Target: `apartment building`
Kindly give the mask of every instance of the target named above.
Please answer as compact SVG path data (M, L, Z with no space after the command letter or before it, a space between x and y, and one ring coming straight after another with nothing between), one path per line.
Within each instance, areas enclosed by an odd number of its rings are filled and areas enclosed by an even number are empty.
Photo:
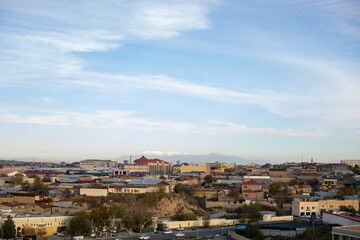
M181 164L180 172L182 173L186 173L197 172L202 173L207 175L211 173L210 163L192 163L188 165L183 164L182 166Z
M106 160L89 159L85 160L80 161L80 167L85 168L90 168L107 167L117 167L118 163L117 161L107 160Z
M359 209L359 200L344 200L328 199L330 200L308 201L293 201L292 204L292 214L295 216L314 215L318 216L319 214L320 216L322 211L332 211L339 210L340 206L353 207L357 212Z

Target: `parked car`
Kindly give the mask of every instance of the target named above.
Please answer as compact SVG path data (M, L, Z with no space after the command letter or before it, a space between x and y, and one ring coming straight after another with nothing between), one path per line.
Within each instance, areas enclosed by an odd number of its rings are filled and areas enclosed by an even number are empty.
M65 235L61 232L57 232L57 234L55 235L63 237Z
M185 237L185 234L183 233L177 233L176 232L175 237Z
M146 240L150 239L150 236L144 235L143 235L138 238L141 240Z
M183 231L185 229L182 227L180 227L175 230L179 231Z
M162 233L164 234L172 234L172 231L171 230L167 230Z

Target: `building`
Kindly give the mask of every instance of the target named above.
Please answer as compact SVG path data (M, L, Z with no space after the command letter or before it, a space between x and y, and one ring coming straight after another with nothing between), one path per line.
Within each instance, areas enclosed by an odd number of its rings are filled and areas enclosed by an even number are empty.
M256 191L260 191L262 190L262 186L261 183L259 183L255 181L249 181L245 182L241 184L242 188L242 192L246 191L247 190Z
M333 227L331 232L332 234L332 239L335 240L341 240L352 239L350 240L356 239L360 239L360 225L357 225L353 226L347 226L337 227Z
M337 224L343 226L360 225L360 217L353 214L350 214L346 212L332 212L334 213L328 212L323 212L323 223L326 224Z
M89 160L84 160L80 161L80 167L85 168L90 168L107 167L117 167L118 165L117 161L108 160L104 160L88 159Z
M147 165L147 170L150 175L169 175L173 173L173 164L169 162L164 161L156 158L154 159L149 159L143 156L142 157L134 161L134 164L137 165Z
M327 199L329 200L309 201L293 201L292 204L292 215L296 216L313 215L319 216L322 212L327 211L335 211L340 209L340 206L353 207L357 212L359 209L359 200L345 200Z
M206 174L206 175L210 174L211 170L210 167L210 163L192 163L188 165L182 164L180 168L180 172L183 173L191 173L193 172Z
M344 164L354 167L356 165L360 166L360 160L341 160L341 163Z
M36 217L14 217L13 219L15 226L16 232L16 236L21 236L22 230L28 228L32 228L36 231L40 229L46 230L45 231L45 235L52 235L58 232L65 230L67 226L69 226L70 221L71 217L69 216L38 216ZM1 226L3 224L6 219L5 217L0 219Z

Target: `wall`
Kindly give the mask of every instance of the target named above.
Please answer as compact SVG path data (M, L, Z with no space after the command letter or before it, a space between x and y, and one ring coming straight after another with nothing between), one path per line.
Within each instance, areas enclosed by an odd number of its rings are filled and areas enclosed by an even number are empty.
M87 188L80 188L80 195L93 196L107 196L108 192L108 189L103 189Z
M179 227L187 228L198 227L203 227L206 220L202 220L184 221L175 221L165 220L161 222L163 223L161 224L165 224L168 228L173 229L175 229ZM239 222L238 219L211 219L209 220L209 226L223 226L234 225L238 223Z
M265 222L270 221L293 221L293 217L292 215L290 216L277 216L265 215L264 214L262 222L263 221Z

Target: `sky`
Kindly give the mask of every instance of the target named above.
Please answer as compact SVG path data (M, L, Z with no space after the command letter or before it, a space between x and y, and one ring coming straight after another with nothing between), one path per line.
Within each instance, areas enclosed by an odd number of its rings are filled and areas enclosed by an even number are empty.
M218 153L254 160L258 159L274 162L310 160L321 161L337 161L341 159L360 159L360 4L358 0L276 0L272 1L258 0L247 1L233 0L90 0L64 1L26 0L0 0L0 158L9 159L32 157L57 161L75 161L88 158L105 159L151 151L186 154L199 154Z

